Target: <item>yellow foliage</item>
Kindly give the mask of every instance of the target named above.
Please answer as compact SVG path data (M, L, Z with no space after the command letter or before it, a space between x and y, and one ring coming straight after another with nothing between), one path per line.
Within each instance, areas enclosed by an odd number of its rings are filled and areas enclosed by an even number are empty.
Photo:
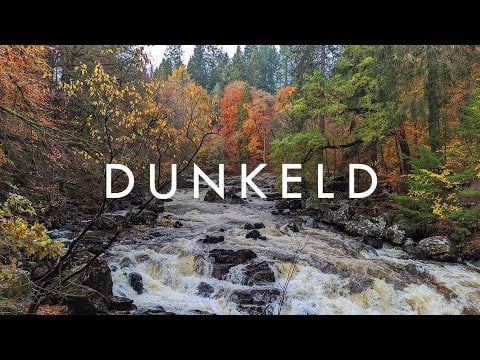
M0 206L0 276L7 275L13 266L14 268L18 257L25 257L40 260L49 257L53 258L62 254L63 245L60 241L53 240L48 236L46 228L35 220L32 225L27 221L26 216L35 216L36 212L29 200L22 196L15 194L11 194L5 202Z

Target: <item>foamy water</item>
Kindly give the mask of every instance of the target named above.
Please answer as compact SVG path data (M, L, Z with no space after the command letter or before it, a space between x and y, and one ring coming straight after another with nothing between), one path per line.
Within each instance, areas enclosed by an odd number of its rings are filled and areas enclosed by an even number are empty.
M184 226L179 229L170 227L144 228L145 232L156 233L151 237L130 235L109 251L107 259L112 269L114 294L132 298L139 309L154 309L162 306L167 311L183 314L195 313L238 314L244 313L232 296L235 292L242 291L278 289L282 294L289 280L280 314L455 314L480 312L480 273L478 268L465 265L422 261L411 258L399 248L386 248L375 251L355 239L328 228L310 228L303 226L301 217L270 215L275 203L255 197L248 197L249 203L242 205L210 203L203 201L204 189L199 200L193 199L192 190L178 190L173 201L165 204L173 220L180 220ZM276 282L267 285L253 286L242 285L244 264L232 267L224 280L219 280L211 276L213 263L208 251L216 249L250 249L258 255L254 262L266 261L274 271ZM244 223L262 222L265 226L260 232L267 237L266 241L245 238ZM144 292L139 294L129 285L128 275L134 271L143 277ZM204 244L197 241L211 234L225 236L225 241L217 244ZM198 287L203 281L215 289L209 298L198 295ZM266 312L276 314L280 308L281 295L266 307ZM301 231L295 234L284 226L294 220Z

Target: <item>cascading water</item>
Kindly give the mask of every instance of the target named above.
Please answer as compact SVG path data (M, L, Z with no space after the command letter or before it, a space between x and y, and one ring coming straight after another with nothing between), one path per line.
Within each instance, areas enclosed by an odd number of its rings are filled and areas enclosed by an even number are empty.
M203 202L204 189L200 199L193 199L192 190L178 190L172 202L167 203L168 214L183 223L183 228L162 227L135 229L140 234L136 237L130 233L108 252L107 259L112 270L114 294L131 298L140 310L152 310L161 307L167 311L182 314L208 313L223 314L261 313L280 314L455 314L480 312L480 271L476 266L424 261L412 258L400 249L388 247L375 251L359 241L326 227L310 228L305 226L300 216L272 216L273 202L250 196L246 204L228 204ZM213 276L215 271L214 249L231 250L252 250L256 257L228 265L222 276ZM259 230L268 240L247 238L244 224L262 222L265 227ZM225 236L223 242L206 244L199 241L212 234ZM131 275L141 278L143 289L138 292L132 288ZM285 225L293 221L297 223L300 231L295 233ZM234 252L224 252L221 256L228 257ZM267 183L272 179L264 177L262 182Z

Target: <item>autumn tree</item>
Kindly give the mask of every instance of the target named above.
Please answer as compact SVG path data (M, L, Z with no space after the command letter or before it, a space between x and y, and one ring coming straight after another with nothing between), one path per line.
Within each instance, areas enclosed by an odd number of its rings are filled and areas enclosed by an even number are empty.
M267 156L269 152L269 145L272 138L272 121L274 101L274 97L265 91L252 88L250 92L250 101L247 105L247 118L242 127L242 131L248 142L247 149L249 153L249 161L254 164L261 162L263 163L267 163Z

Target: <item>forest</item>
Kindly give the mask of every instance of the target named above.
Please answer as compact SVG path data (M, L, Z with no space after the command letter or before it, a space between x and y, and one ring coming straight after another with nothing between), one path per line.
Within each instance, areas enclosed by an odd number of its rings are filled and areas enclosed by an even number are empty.
M192 174L194 163L213 175L223 163L227 177L238 177L242 163L251 171L260 164L267 164L262 173L279 176L283 163L302 163L302 170L290 171L303 180L290 190L303 193L302 200L276 198L271 212L278 220L294 215L311 217L315 222L327 224L341 233L360 237L361 246L380 248L385 243L403 250L413 259L464 264L480 257L480 47L463 45L239 45L232 57L216 45L196 45L190 59L185 59L182 45L168 45L159 66L154 67L144 46L76 45L1 45L0 50L0 313L26 314L101 313L125 310L131 296L120 290L108 252L149 227L178 229L180 238L188 236L188 221L168 214L169 205L148 195L149 163L157 167L157 190L168 192L171 164L177 164L178 182ZM292 258L272 261L245 265L246 279L252 266L261 268L252 281L263 286L257 275L269 272L275 265L274 279L286 275L281 290L234 288L233 295L240 313L267 313L287 311L302 313L286 294L302 273L304 259L293 249ZM373 168L378 176L378 189L369 198L352 200L337 198L337 192L346 192L349 163L363 163ZM127 203L105 197L105 165L116 163L126 165L135 174L135 188ZM217 273L245 263L232 260L225 266L225 254L208 249L215 263L211 277L227 282L228 276ZM125 281L139 294L149 292L146 274L139 278L124 270ZM323 164L325 190L335 192L335 199L317 199L317 164ZM480 313L480 295L462 308L464 313ZM432 288L441 293L454 291L432 277ZM126 179L119 175L112 180L117 191L124 189ZM135 209L119 221L115 212L130 206ZM263 307L266 300L279 297L275 310ZM368 187L370 178L357 178L357 188ZM194 255L195 269L208 256ZM58 234L58 228L69 230L68 242ZM279 181L272 184L271 197L281 190ZM107 281L109 290L96 284L111 272ZM358 292L374 291L379 280L372 280L373 285ZM368 310L355 293L352 302ZM226 201L234 201L236 195L226 190ZM384 220L381 231L370 231ZM338 219L343 209L349 218ZM289 225L290 230L298 232L297 224ZM337 268L343 261L330 259ZM308 233L308 245L316 235ZM408 302L418 314L421 309ZM171 203L172 210L183 204Z

